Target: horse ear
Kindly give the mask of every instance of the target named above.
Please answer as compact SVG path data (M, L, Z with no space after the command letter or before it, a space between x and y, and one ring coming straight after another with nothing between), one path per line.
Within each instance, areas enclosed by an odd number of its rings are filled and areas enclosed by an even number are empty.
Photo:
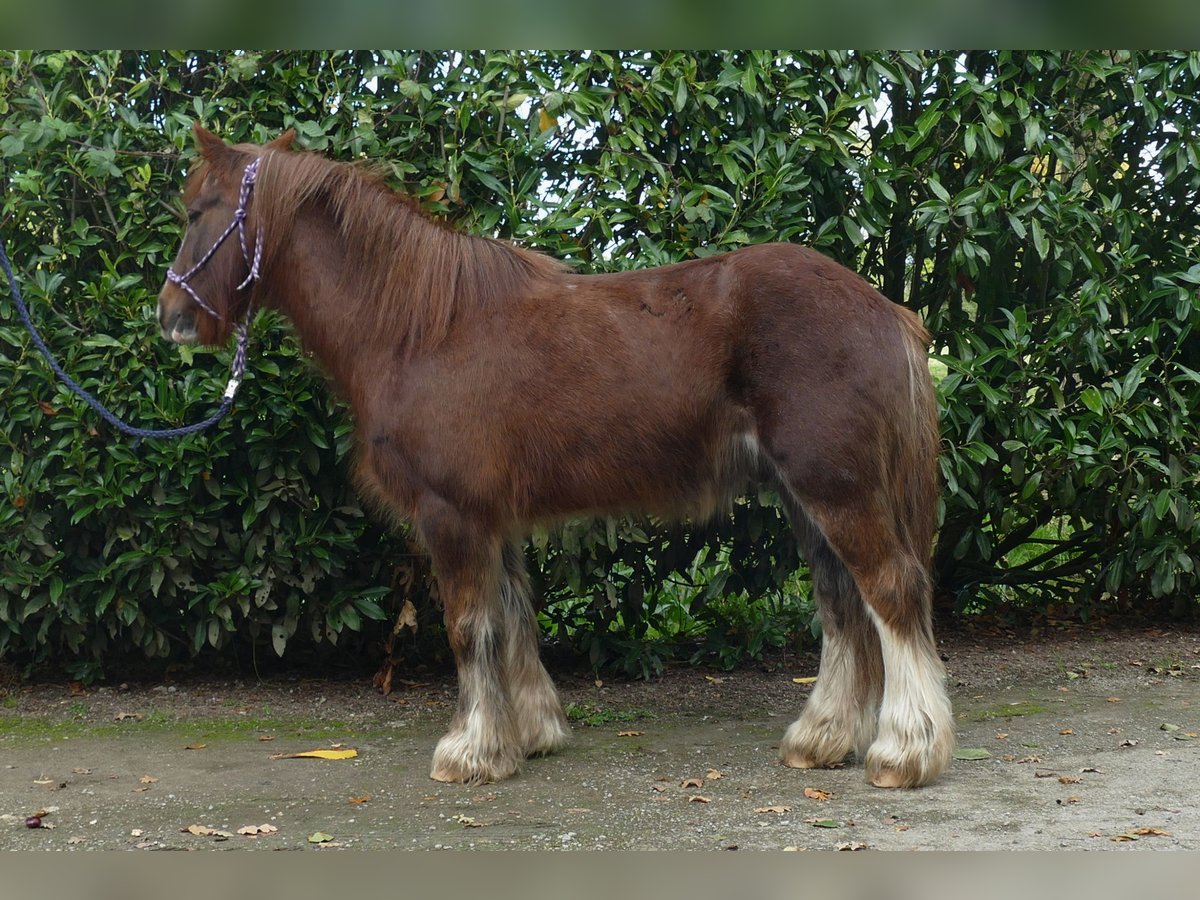
M266 146L269 149L287 152L292 149L292 145L296 137L296 132L294 128L290 128L285 131L277 138L269 142Z
M193 132L198 152L207 159L213 159L227 149L227 145L218 137L206 129L197 121L193 125Z

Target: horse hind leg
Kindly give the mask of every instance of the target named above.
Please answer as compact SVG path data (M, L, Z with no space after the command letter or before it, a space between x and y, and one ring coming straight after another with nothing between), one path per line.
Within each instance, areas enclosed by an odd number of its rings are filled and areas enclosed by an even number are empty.
M835 509L807 506L808 511L853 578L867 615L877 634L884 675L877 734L867 751L864 760L869 781L881 787L917 787L933 781L948 765L955 741L951 708L945 685L945 672L933 638L931 619L931 578L920 557L899 538L892 518L876 504L844 504Z
M859 576L860 588L867 599L868 610L878 632L886 676L877 737L864 758L869 780L879 787L917 787L935 779L948 765L955 742L951 707L945 686L945 672L933 638L930 607L931 581L926 567L912 555L896 554L880 566Z
M520 546L510 542L503 547L503 569L500 592L500 602L504 623L505 645L504 658L519 744L525 756L542 755L556 751L568 742L570 731L559 696L539 657L539 629L531 598L524 558Z
M822 649L818 680L799 718L789 726L779 747L783 764L797 768L821 768L839 765L852 750L861 760L875 736L878 708L883 688L883 664L878 637L851 575L796 502L789 502L789 516L804 546L813 581L813 590L822 626Z

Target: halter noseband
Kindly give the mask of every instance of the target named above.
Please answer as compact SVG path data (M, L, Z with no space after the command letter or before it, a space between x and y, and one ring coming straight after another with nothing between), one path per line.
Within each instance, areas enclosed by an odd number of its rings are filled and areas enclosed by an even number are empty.
M237 286L236 291L244 290L260 278L259 272L263 242L263 234L261 222L256 230L254 250L251 254L246 231L247 210L251 191L256 181L261 157L257 157L245 167L240 185L237 205L230 223L206 253L186 272L182 275L169 268L166 275L168 281L185 291L200 308L221 321L225 318L202 298L189 282L212 258L218 250L234 231L238 232L240 246L249 271L245 279ZM225 391L224 397L231 399L239 387L245 366L248 335L248 326L252 311L252 305L248 303L243 321L233 325L238 337L231 377Z

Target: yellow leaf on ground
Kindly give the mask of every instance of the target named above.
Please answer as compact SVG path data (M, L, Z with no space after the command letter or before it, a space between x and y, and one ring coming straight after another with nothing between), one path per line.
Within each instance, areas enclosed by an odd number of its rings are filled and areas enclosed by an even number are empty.
M314 758L330 760L339 760L357 758L358 752L355 748L347 749L319 749L287 754L274 754L269 758L274 759L309 758Z
M767 806L755 808L755 813L764 813L783 814L791 811L792 807L788 805L770 805L772 806Z
M826 791L809 787L806 787L803 792L805 797L820 802L824 802L829 800L831 796L831 793Z
M262 834L270 834L278 831L277 827L268 823L268 824L244 826L238 829L237 833L242 835L255 836Z
M817 680L817 676L812 676L808 677L797 677L792 679L793 683L800 684L814 684Z

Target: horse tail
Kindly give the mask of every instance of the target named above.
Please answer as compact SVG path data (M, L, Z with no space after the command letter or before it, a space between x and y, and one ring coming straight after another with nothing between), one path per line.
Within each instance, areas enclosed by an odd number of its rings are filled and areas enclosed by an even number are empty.
M940 443L937 402L928 366L928 351L930 335L914 312L897 306L907 367L909 411L900 417L897 435L897 482L896 511L900 532L913 552L926 567L930 563L938 508L938 452Z

